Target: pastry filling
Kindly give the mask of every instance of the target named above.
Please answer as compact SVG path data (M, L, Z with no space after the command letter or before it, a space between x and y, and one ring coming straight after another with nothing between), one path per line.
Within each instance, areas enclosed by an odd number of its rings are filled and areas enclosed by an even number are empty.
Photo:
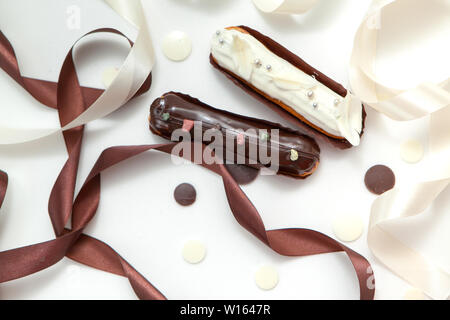
M291 112L315 126L323 130L327 135L348 140L354 146L359 145L362 126L362 106L360 100L350 93L344 98L287 61L274 54L255 38L249 34L233 29L224 29L216 32L212 39L211 46L211 53L216 62L223 68L231 72L261 92L289 107Z

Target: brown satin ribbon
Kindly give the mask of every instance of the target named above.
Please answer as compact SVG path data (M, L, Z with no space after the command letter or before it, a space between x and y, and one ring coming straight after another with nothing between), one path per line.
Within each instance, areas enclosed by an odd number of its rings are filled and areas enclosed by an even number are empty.
M74 201L74 190L81 147L84 126L65 131L64 136L69 156L52 190L49 202L49 212L56 238L45 242L6 251L0 253L0 283L23 277L49 267L66 256L83 264L128 278L133 289L140 299L166 299L159 291L108 245L83 233L84 229L96 213L100 199L100 177L102 171L120 162L152 149L170 154L175 144L112 147L103 151ZM346 253L354 266L359 282L361 299L374 299L373 277L369 262L362 256L324 234L312 230L296 228L271 230L267 231L257 210L222 164L201 165L220 175L223 181L228 202L235 218L243 227L279 254L289 256L301 256L342 251ZM48 106L57 108L62 126L73 119L82 112L101 94L100 90L84 88L79 85L72 57L72 50L67 56L62 67L57 84L21 77L13 50L7 39L0 33L0 66L37 99ZM150 76L141 90L137 93L146 92L150 84ZM64 228L70 218L72 223L72 229ZM96 30L103 31L121 33L111 29Z
M8 183L8 177L7 173L1 170L0 171L0 208L1 208L6 194Z
M11 274L3 260L3 254L0 252L0 282L16 279L49 267L64 257L77 252L78 261L93 266L98 265L99 269L123 276L128 278L138 297L142 299L164 299L165 297L134 269L117 253L107 245L98 240L83 234L81 229L71 232L64 229L72 211L74 192L82 141L84 126L80 126L66 131L63 133L69 157L59 175L52 190L49 201L49 213L55 233L57 242L51 241L33 246L25 253L20 251L10 250L8 255L13 260L9 260L15 270ZM23 77L21 75L17 59L12 46L0 30L0 67L4 70L20 85L41 103L47 106L58 110L61 126L65 125L74 119L91 105L102 94L104 90L82 87L80 86L74 65L72 52L73 46L66 57L60 72L58 83ZM142 94L150 89L151 81L150 74L135 96ZM125 37L122 33L114 29L105 28L92 31L88 34L99 32L111 32ZM92 260L97 260L102 263L93 263ZM128 39L130 46L134 44ZM37 258L39 262L32 262Z

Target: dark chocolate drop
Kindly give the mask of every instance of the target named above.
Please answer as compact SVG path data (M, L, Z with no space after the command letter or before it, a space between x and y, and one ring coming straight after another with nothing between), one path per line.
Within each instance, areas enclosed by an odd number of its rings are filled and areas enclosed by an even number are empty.
M395 186L395 176L393 172L389 167L382 165L375 165L369 169L366 173L364 181L366 186L370 192L379 195L391 189Z
M187 183L183 183L179 185L178 185L174 191L174 197L177 203L178 203L183 206L188 206L194 203L196 199L196 191L194 187L191 184Z
M231 175L236 181L239 185L244 185L248 184L252 182L256 179L259 174L259 170L255 168L250 167L246 165L240 164L225 164L225 166Z

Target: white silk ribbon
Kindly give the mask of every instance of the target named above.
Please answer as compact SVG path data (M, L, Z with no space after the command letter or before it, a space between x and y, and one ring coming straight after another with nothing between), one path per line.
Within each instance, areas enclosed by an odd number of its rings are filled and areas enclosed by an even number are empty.
M116 110L130 100L142 85L152 70L154 63L154 54L150 36L140 0L105 0L105 2L115 10L122 17L139 28L139 32L134 44L124 62L117 75L113 81L99 98L84 112L68 124L62 128L36 129L25 129L0 126L0 145L16 144L35 140L82 125L105 116Z
M253 0L254 5L260 10L267 13L293 14L303 13L311 9L315 5L318 0Z
M354 46L350 63L350 81L353 92L363 101L378 111L397 121L407 121L430 116L430 124L429 135L430 149L433 157L430 161L431 168L441 166L439 174L428 181L419 182L411 186L393 189L378 197L372 204L368 235L368 245L374 255L385 265L402 278L434 299L446 299L450 293L450 274L438 265L403 243L393 234L387 232L386 226L393 224L397 225L406 222L406 218L423 214L436 198L450 183L450 91L449 80L437 84L429 83L423 83L409 90L402 90L391 88L380 81L375 74L373 68L376 56L378 28L374 27L372 22L377 15L379 19L387 7L395 3L397 10L401 10L413 4L404 0L374 0L371 9L357 31L354 42ZM443 251L449 251L449 243L441 243ZM443 10L448 10L445 0L440 2Z

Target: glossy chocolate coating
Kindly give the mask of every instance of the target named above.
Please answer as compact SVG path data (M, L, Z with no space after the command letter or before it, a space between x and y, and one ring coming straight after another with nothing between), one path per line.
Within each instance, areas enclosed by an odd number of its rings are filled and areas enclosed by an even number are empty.
M169 92L154 101L151 106L150 111L150 129L153 133L170 140L172 136L172 132L177 129L181 129L183 125L183 120L189 120L202 122L203 133L208 129L213 128L222 131L223 135L224 155L226 154L225 130L237 133L239 129L245 131L252 129L259 133L259 129L266 129L269 133L274 129L279 129L279 169L277 173L290 176L297 178L304 178L311 174L318 166L320 157L320 150L317 144L313 139L299 133L290 129L285 128L278 124L258 119L243 116L217 109L203 103L197 99L191 97L180 93ZM260 168L264 165L257 159L249 159L250 141L246 137L244 141L245 147L245 163L251 167ZM291 148L298 152L298 159L293 161L291 158ZM236 136L235 140L233 152L236 158L237 152ZM204 139L200 137L191 134L191 139ZM270 140L268 144L270 155L271 147ZM211 141L200 141L207 144ZM250 163L250 160L258 163Z

